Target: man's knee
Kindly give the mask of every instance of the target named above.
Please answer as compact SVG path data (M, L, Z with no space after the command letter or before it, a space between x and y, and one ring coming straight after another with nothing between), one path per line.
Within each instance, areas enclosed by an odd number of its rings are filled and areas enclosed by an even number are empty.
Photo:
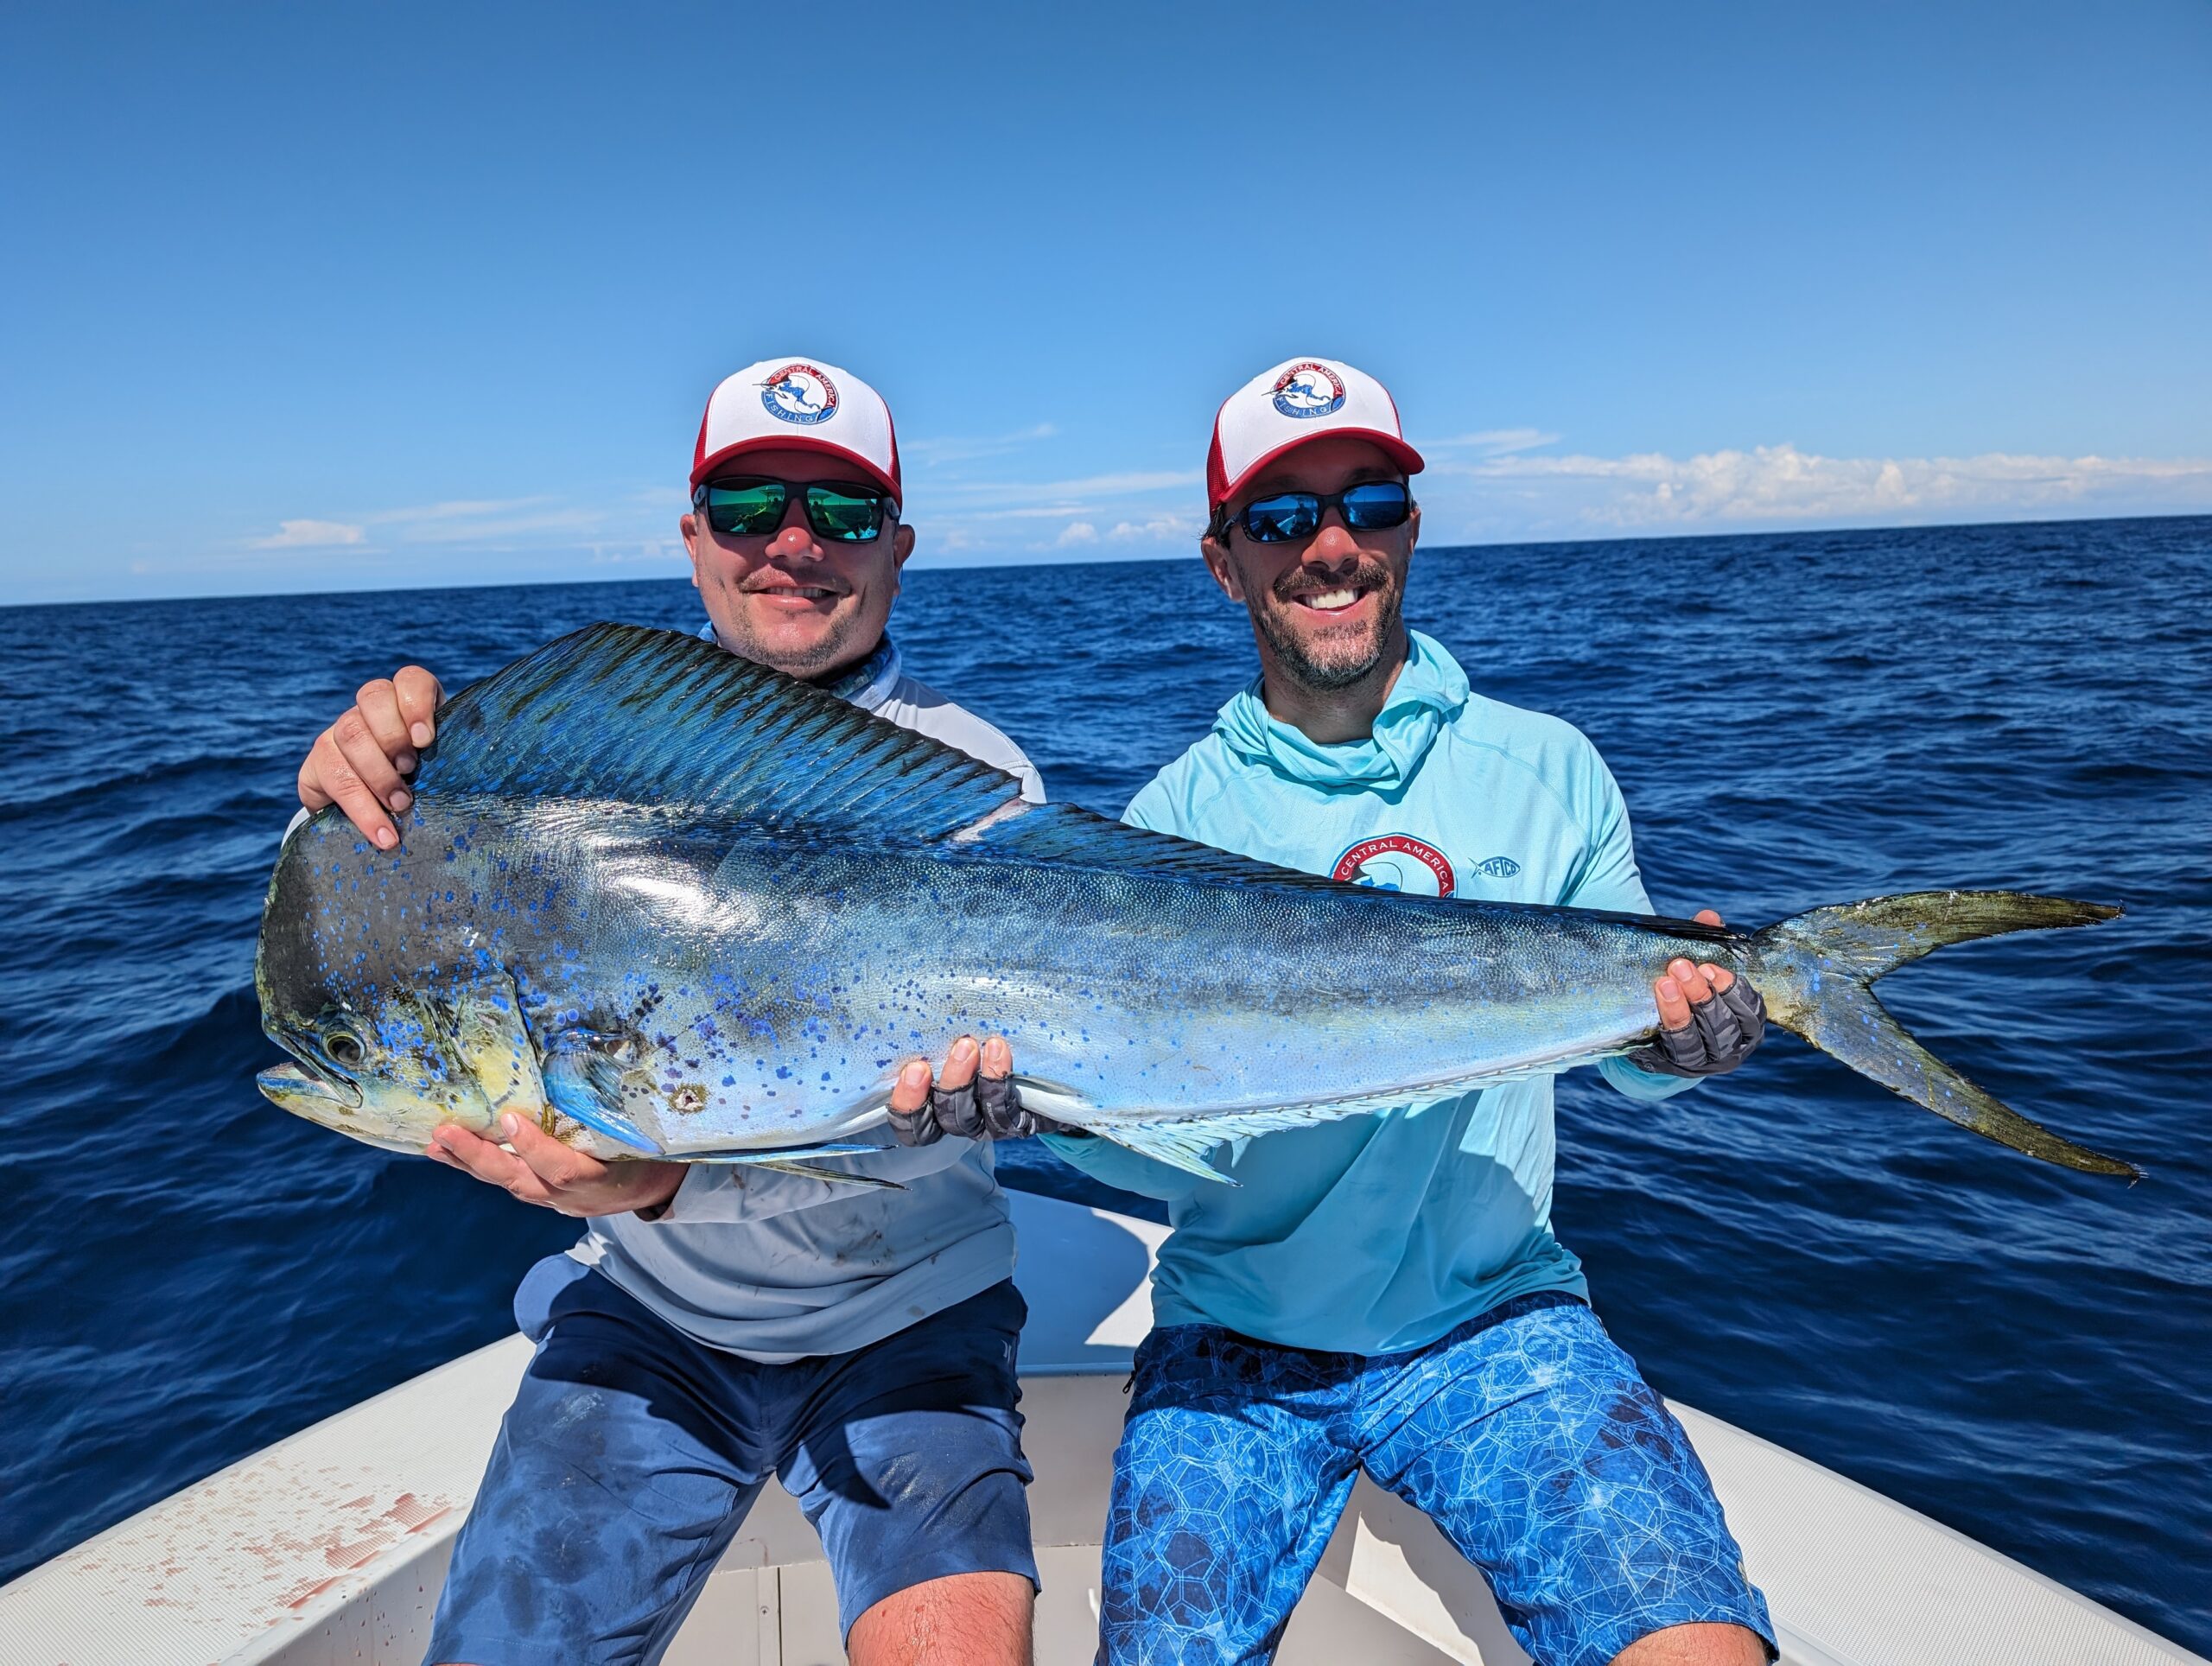
M1031 1666L1034 1590L1027 1576L1005 1572L976 1572L944 1576L906 1587L875 1602L854 1623L846 1644L852 1666Z
M1618 1654L1611 1666L1767 1666L1768 1656L1764 1643L1757 1633L1740 1625L1717 1623L1694 1623L1672 1625L1647 1634Z

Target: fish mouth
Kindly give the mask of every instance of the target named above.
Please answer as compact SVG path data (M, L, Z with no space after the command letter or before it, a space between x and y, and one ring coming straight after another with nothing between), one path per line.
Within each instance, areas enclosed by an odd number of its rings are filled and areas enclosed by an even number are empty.
M257 1084L264 1096L283 1109L311 1117L318 1107L348 1115L361 1109L365 1095L358 1084L296 1057L296 1061L274 1066L257 1073Z

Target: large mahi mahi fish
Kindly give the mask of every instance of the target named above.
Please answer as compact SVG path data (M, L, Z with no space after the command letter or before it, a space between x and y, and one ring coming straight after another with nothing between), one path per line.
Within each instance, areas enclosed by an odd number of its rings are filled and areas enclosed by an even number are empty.
M1885 1012L1868 986L1891 968L1949 942L2109 919L2113 907L2002 892L1920 893L1817 909L1754 932L1585 910L1403 897L1281 869L1060 806L1026 804L1012 777L692 637L604 624L567 636L449 700L418 771L399 849L378 852L327 809L288 842L268 891L256 971L265 1031L296 1060L258 1078L278 1105L381 1147L419 1153L441 1121L482 1131L514 1110L594 1154L757 1163L848 1180L837 1158L876 1143L897 1067L968 1032L1009 1037L1027 1103L1062 1122L1218 1180L1205 1155L1221 1140L1421 1101L1622 1052L1652 1033L1651 981L1675 956L1729 965L1762 990L1775 1021L1937 1115L2032 1155L2094 1173L2135 1172L2018 1116L1923 1050Z

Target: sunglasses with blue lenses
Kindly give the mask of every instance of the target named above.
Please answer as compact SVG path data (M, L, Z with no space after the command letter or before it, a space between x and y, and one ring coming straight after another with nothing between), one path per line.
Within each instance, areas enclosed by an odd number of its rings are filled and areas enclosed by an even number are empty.
M817 484L801 486L768 478L734 477L707 480L694 490L693 504L716 532L728 536L758 536L774 533L783 523L794 490L802 493L808 524L818 537L838 542L867 542L879 537L887 512L895 517L898 507L887 493L864 487Z
M1291 542L1311 537L1319 530L1322 515L1328 509L1336 507L1348 528L1363 531L1391 529L1406 523L1414 506L1408 486L1400 480L1357 484L1332 495L1298 492L1277 493L1252 501L1233 513L1224 507L1213 529L1216 537L1224 537L1231 526L1241 528L1252 542L1264 544Z

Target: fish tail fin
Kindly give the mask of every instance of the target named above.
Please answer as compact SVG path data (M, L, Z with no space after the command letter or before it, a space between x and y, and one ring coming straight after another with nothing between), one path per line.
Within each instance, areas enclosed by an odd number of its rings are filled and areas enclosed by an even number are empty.
M1922 1046L1883 1007L1870 986L1887 971L1943 945L2017 932L2081 925L2113 919L2123 912L2117 906L2008 892L1940 892L1903 894L1813 910L1765 928L1751 939L1750 970L1771 1019L1831 1057L1947 1120L2023 1153L2086 1173L2142 1178L2135 1166L2085 1148L2015 1112Z

